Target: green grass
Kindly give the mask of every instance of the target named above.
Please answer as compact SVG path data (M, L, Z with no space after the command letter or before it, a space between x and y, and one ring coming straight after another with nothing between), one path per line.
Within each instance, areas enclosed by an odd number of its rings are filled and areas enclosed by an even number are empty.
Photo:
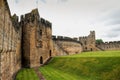
M64 57L120 57L120 51L96 51L94 52L82 52L81 54L77 54L65 56L61 56Z
M53 58L53 59L49 64L44 66L45 67L40 67L40 69L39 69L45 77L48 80L120 80L120 51L101 51L99 52L84 52L80 54L65 56L57 57Z
M39 80L38 76L37 75L33 69L25 69L27 68L20 70L16 77L16 80Z

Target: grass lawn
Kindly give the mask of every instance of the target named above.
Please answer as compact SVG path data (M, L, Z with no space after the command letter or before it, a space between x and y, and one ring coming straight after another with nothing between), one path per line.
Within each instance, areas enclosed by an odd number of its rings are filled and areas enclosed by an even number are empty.
M81 54L77 54L65 56L61 56L64 57L120 57L120 51L96 51L94 52L82 52Z
M38 76L37 75L33 69L25 69L27 68L20 70L16 77L16 80L39 80Z
M98 52L84 52L80 54L65 56L57 57L53 58L53 59L49 64L39 68L39 69L45 77L48 80L120 80L120 51L102 51Z

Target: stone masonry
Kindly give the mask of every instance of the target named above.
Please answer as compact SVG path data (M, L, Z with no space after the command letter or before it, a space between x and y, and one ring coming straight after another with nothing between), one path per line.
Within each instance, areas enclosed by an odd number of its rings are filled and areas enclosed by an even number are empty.
M57 36L53 36L53 41L54 45L53 43L53 49L54 55L57 55L55 56L60 55L68 55L80 53L82 52L82 46L80 42L75 39L69 37Z
M15 13L12 17L10 11L7 1L8 0L0 0L0 80L13 80L15 76L16 73L23 67L31 68L36 67L38 67L44 64L50 57L57 56L68 55L80 53L83 51L87 51L106 50L120 50L120 41L114 42L107 42L99 44L96 44L95 35L95 31L90 31L90 33L89 35L84 37L74 38L59 36L52 36L52 23L40 17L38 10L39 9L35 9L31 11L31 12L21 16L20 20L20 22L18 17Z
M51 28L52 24L49 21L45 20L42 18L41 19L37 9L33 9L35 10L32 10L32 12L24 15L25 16L21 16L22 32L22 60L23 60L22 62L24 67L34 67L39 66L44 63L47 59L51 57L52 56L51 52L52 54L52 26Z
M96 47L100 48L102 50L120 50L120 41L112 41L114 42L110 41L112 42L105 42L98 44L96 44Z
M0 80L12 80L14 78L14 74L20 69L21 63L21 29L20 25L18 21L18 17L15 15L11 16L7 1L5 0L0 0Z
M82 43L83 51L96 51L97 49L95 45L96 42L95 37L95 31L90 31L90 34L88 36L80 37L79 36L79 41Z

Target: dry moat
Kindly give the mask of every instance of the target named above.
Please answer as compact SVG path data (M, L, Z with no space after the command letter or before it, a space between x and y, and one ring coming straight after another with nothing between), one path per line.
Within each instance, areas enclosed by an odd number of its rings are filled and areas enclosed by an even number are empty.
M65 55L76 54L80 53L84 51L95 51L114 50L120 50L120 41L107 42L99 44L96 44L95 31L90 31L90 33L88 36L72 38L69 37L59 36L52 35L52 23L40 17L40 15L38 11L38 9L34 9L29 13L25 14L20 17L20 22L18 17L15 13L12 17L7 0L0 0L0 80L13 80L14 78L16 73L22 68L29 68L38 67L45 63L50 57Z

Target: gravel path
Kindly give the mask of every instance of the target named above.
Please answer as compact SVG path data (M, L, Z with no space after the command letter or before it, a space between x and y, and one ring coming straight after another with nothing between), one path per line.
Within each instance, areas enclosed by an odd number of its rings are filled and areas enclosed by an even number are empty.
M34 69L40 80L46 80L39 70L39 68L38 67L34 68Z

